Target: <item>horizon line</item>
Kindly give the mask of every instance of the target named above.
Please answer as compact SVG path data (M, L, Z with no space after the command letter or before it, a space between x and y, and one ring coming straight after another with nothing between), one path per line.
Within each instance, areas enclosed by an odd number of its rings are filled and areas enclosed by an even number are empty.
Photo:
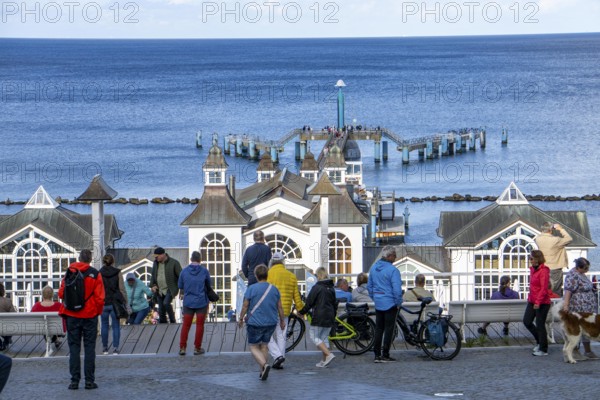
M319 37L203 37L130 37L132 38L124 37L6 37L0 36L0 40L12 39L25 40L305 40L350 39L402 39L425 38L456 38L479 37L498 37L521 36L546 36L569 35L594 34L600 34L600 31L589 31L585 32L556 32L534 33L509 33L487 34L430 35L415 35L387 36L341 36Z

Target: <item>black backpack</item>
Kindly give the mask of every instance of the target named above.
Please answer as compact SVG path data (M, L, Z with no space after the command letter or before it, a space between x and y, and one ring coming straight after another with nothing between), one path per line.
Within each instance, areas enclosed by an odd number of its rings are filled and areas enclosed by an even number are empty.
M83 273L80 271L73 272L69 269L66 271L64 279L65 285L64 290L63 303L66 309L68 310L77 312L83 309L87 300L93 295L93 291L88 298L85 298L85 278L89 276L94 279L96 279L98 275L98 271L91 267Z

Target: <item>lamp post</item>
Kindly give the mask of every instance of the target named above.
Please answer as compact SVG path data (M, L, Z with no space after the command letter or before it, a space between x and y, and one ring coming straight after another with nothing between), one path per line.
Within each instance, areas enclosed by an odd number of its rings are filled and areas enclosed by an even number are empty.
M82 201L90 201L92 206L92 233L93 247L92 251L93 259L93 266L99 269L102 265L102 258L105 253L105 246L104 239L105 235L104 226L104 201L111 200L116 197L117 192L106 183L100 175L95 175L90 184L83 194L76 199Z
M336 196L341 194L338 188L331 182L327 173L323 171L317 182L308 189L308 195L313 196L320 196L320 226L321 230L320 249L320 266L325 268L329 271L328 265L329 263L328 252L329 248L328 243L329 208L329 196Z

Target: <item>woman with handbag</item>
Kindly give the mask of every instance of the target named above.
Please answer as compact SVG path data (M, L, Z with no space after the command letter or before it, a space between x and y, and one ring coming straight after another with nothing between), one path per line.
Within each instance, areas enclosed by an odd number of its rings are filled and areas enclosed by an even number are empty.
M103 256L103 266L99 271L103 280L105 292L105 299L103 311L101 315L101 336L103 347L103 354L108 355L108 341L109 317L111 320L112 329L113 335L113 355L119 355L120 333L120 327L119 318L127 318L128 312L127 294L125 290L123 278L120 269L114 267L114 257L110 254Z
M183 269L178 280L178 286L183 296L183 323L180 338L180 348L179 355L186 355L188 335L195 315L196 317L196 330L194 344L194 355L199 355L205 353L205 350L201 347L202 343L205 321L209 302L209 297L207 288L210 287L210 273L204 266L200 265L200 252L194 251L191 256L190 265Z
M277 325L283 330L286 325L280 294L277 288L273 285L267 282L268 270L264 264L258 264L253 271L258 282L248 287L244 295L244 301L238 324L240 329L246 321L247 325L247 336L250 350L255 360L260 368L260 373L259 377L262 381L267 380L271 366L268 363L268 345Z

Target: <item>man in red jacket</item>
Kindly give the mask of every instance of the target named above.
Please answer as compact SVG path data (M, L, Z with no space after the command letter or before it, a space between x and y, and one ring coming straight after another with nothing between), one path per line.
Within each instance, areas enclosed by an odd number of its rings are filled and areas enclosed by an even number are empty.
M84 345L84 363L85 389L94 389L98 387L95 381L95 348L97 335L98 317L103 311L105 295L103 281L99 272L90 266L92 258L92 251L85 249L80 252L79 261L71 264L68 269L73 273L78 271L84 274L85 298L85 303L82 309L78 311L69 310L62 304L59 314L66 319L70 355L69 366L71 377L71 383L67 389L78 390L81 376L80 354L82 338ZM64 277L58 294L62 300L65 296L65 280Z

